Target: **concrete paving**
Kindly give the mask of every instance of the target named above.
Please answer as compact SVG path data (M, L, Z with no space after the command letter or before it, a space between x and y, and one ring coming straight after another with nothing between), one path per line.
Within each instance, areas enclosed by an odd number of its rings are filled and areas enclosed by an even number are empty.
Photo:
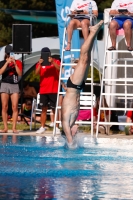
M0 133L0 135L10 135L25 136L37 136L46 137L44 136L48 137L46 136L51 137L53 137L53 131L47 130L46 129L45 133L41 134L36 134L36 130L29 131L31 130L22 131L22 130L18 132L20 133L16 134L11 131L13 130L9 130L8 133ZM133 139L133 135L126 135L123 133L111 133L110 135L102 134L98 134L98 138L111 138L126 139ZM90 135L90 133L89 133L83 132L85 133L81 133L83 134ZM94 133L94 137L93 135L94 139L96 137ZM60 136L58 135L60 134L56 135L56 136Z

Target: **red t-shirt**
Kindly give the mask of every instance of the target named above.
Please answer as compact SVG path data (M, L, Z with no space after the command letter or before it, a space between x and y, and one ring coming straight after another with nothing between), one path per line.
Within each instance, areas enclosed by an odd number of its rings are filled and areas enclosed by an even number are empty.
M59 69L58 71L52 63L50 66L42 66L40 70L40 86L39 93L41 94L56 93L58 92L58 88L59 74ZM54 58L54 62L58 64L59 65L60 65L60 61L55 59ZM38 67L39 63L37 63L36 66L37 69Z
M133 123L133 111L127 111L127 112L126 116L130 118L132 121Z
M105 121L104 111L102 110L100 113L100 121L103 122ZM94 106L93 111L93 116L96 117L97 120L98 113L96 108ZM107 110L105 111L106 115L109 115L109 111Z

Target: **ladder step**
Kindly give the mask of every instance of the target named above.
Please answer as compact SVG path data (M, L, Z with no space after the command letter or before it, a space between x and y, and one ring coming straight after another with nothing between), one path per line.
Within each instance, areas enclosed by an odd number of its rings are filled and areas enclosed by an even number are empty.
M81 106L80 109L83 110L87 110L85 109L90 110L93 108L90 106ZM61 106L58 106L55 108L60 109L61 109Z
M91 121L76 121L75 124L87 124L85 125L89 124L88 125L92 123Z
M115 79L111 78L113 79L109 78L103 78L103 81L115 81L119 82L128 81L133 82L133 78L119 78Z
M132 83L130 84L125 84L127 83L123 84L125 83L121 84L119 84L115 83L117 84L113 83L115 84L110 84L104 83L105 86L132 86L133 84Z
M62 66L76 66L78 64L72 63L62 63ZM91 66L92 66L91 62L90 65Z
M112 107L114 108L108 107L109 108L105 107L102 107L98 109L101 110L108 110L113 111L111 110L120 111L127 111L128 110L133 111L133 108L130 108L126 107L128 108L124 108Z
M68 80L69 76L68 78L61 77L60 80ZM92 78L88 78L85 80L90 80L91 82Z
M104 68L111 67L133 67L133 65L129 65L128 63L128 65L120 64L104 64Z
M130 53L130 54L132 53L126 50L111 50L113 51L106 50L106 53Z
M120 93L102 93L102 95L113 95L114 97L114 95L118 96L122 96L125 97L129 96L133 98L133 94L130 94L126 93L128 94Z
M99 124L104 125L102 124L109 125L132 125L133 127L133 123L121 122L100 122L97 124L101 125Z
M71 51L76 52L80 52L80 49L72 49L69 51L73 52ZM63 51L66 51L64 48Z

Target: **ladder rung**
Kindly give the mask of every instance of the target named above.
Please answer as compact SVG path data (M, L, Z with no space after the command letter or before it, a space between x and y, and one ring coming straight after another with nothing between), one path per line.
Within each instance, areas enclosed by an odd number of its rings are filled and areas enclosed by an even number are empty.
M93 94L91 92L80 92L81 95L92 95L92 97L93 97ZM93 99L93 98L92 98Z
M122 81L120 82L128 81L133 82L133 78L119 78L115 79L111 78L113 79L110 78L106 79L108 78L103 78L103 81L118 81L116 82Z
M62 66L65 66L63 65L68 66L76 66L78 64L74 63L62 63Z
M97 124L101 124L104 125L102 124L109 125L133 125L133 123L121 122L100 122Z
M133 98L133 94L129 94L117 93L102 93L102 95L110 95L123 96L126 98L126 96L129 96Z
M133 67L133 65L129 65L119 64L104 64L104 68L107 67Z
M129 110L133 111L133 108L127 108L129 107L125 108L120 108L116 107L118 108L112 107L114 108L108 107L109 108L105 107L102 107L98 109L101 110L108 110L112 111L110 110L121 111L125 111Z
M123 84L125 83L121 84L116 84L118 83L114 84L109 84L105 83L104 85L107 86L132 86L133 84L132 83L130 84L125 84L127 83Z
M80 49L71 49L71 53L72 51L75 52L80 52ZM64 48L63 51L66 51Z
M61 77L60 80L68 80L69 76L68 78ZM92 80L92 78L88 78L85 80ZM89 82L89 84L90 84L90 83Z
M57 94L66 94L66 92L60 92Z
M85 109L90 110L93 108L90 106L80 106L81 111L82 110L87 110ZM92 105L93 105L93 104L92 103Z
M74 123L79 124L91 124L93 122L89 121L77 121Z
M124 98L120 97L116 97L116 99L132 99L133 101L133 97L129 97L125 96Z
M132 53L126 50L111 50L113 51L106 50L106 53L130 53L130 54Z

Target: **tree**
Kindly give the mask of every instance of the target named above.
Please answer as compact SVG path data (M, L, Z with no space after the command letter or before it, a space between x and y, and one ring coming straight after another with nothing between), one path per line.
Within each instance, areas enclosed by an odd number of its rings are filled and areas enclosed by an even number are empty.
M52 0L44 0L46 1L40 0L26 0L28 1L22 0L18 1L14 0L2 0L4 1L0 1L0 8L9 9L13 9L17 10L18 9L25 10L29 9L30 10L45 10L50 11L55 10L55 2ZM12 43L12 24L24 24L28 22L14 20L11 15L7 14L3 13L5 12L0 12L0 28L1 26L0 33L0 45L1 47L10 43ZM58 29L57 25L52 24L36 23L31 23L32 25L32 34L33 38L42 37L58 36Z
M55 11L56 9L54 0L18 0L20 1L12 0L1 0L0 3L0 8L13 9L18 10L16 9L27 10L32 10ZM16 24L16 23L20 24L23 23L23 24L27 22L14 20L11 16L12 15L5 14L4 12L0 12L0 28L1 26L0 33L0 46L2 46L12 43L12 24ZM57 25L52 24L36 23L31 23L33 28L33 38L39 37L58 36L58 29ZM99 10L99 12L103 12L105 8L109 8L111 6L112 0L96 0Z
M99 12L104 12L105 7L106 8L110 8L113 1L114 0L104 0L106 1L100 0L98 0L96 1L98 6Z

